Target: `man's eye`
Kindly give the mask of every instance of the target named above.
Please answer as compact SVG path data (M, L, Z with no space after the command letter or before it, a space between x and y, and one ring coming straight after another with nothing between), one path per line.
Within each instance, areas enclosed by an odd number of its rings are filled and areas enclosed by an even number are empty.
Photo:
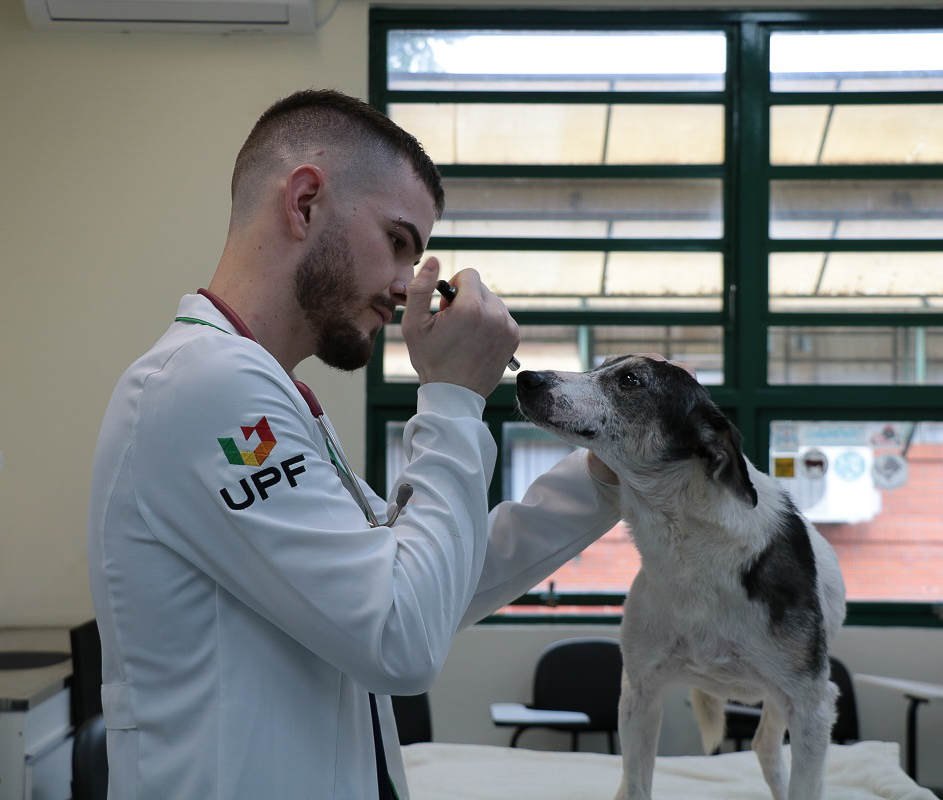
M388 236L393 247L394 251L399 252L405 245L405 240L399 236L393 233Z

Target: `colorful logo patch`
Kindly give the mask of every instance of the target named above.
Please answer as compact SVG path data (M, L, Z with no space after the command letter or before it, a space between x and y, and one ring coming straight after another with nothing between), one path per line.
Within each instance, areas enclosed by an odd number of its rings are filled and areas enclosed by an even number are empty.
M230 464L242 466L258 466L262 465L276 445L276 440L270 429L267 419L263 416L254 427L240 426L243 436L247 442L254 432L259 436L260 444L252 451L240 450L233 438L218 438L218 441Z

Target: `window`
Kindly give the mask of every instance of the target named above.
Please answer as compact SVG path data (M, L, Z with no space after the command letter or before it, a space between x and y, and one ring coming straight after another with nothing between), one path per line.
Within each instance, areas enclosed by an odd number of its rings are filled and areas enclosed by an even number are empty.
M943 26L931 12L689 12L682 17L654 12L372 10L371 16L371 102L418 136L440 167L446 183L447 209L429 245L448 273L473 265L505 300L523 330L519 358L526 368L588 369L612 354L655 351L690 365L743 434L748 457L782 481L840 553L854 615L884 610L937 625L928 609L943 600L943 481L943 350ZM389 326L368 378L370 481L382 489L395 469L399 430L413 408L415 379L397 325ZM524 599L616 608L639 564L627 532L620 526ZM502 451L490 499L510 497L566 449L520 422L514 411L512 372L487 403L486 418Z

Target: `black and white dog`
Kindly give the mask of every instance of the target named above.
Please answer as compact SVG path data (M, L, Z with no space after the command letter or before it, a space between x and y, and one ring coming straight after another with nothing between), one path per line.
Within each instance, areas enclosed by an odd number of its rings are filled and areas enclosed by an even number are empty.
M624 673L618 720L625 772L616 800L649 800L664 697L667 686L679 682L691 686L693 706L706 752L714 751L724 736L724 701L763 702L762 716L753 744L774 800L820 800L837 689L829 680L829 645L845 616L845 590L835 551L799 513L776 482L743 458L740 434L692 375L671 363L644 356L630 355L611 359L587 373L523 372L517 377L517 398L523 416L568 442L590 449L619 476L622 510L643 562L627 596L621 633ZM783 761L782 742L789 729L792 759L791 778Z

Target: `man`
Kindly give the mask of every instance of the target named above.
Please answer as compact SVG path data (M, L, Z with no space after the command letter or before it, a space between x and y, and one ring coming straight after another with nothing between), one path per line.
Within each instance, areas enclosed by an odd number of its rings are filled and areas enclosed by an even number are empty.
M611 473L577 453L536 482L522 504L502 504L488 514L486 495L496 453L481 412L518 343L518 330L503 304L468 270L451 277L459 294L435 316L429 313L439 265L431 258L412 276L444 203L439 173L414 139L364 103L334 92L306 91L278 102L261 117L238 156L233 174L231 223L224 251L207 293L185 296L168 332L122 376L108 407L96 452L89 521L89 561L93 598L103 646L103 705L107 727L112 799L363 799L408 794L388 695L425 692L440 670L455 632L521 594L612 526L619 512ZM353 476L312 413L321 411L290 373L310 354L345 371L363 367L396 306L404 304L403 333L420 382L416 412L403 436L408 464L395 483L412 485L414 493L396 524L370 527L364 513L386 520L387 504ZM367 510L354 499L358 488L366 496Z

